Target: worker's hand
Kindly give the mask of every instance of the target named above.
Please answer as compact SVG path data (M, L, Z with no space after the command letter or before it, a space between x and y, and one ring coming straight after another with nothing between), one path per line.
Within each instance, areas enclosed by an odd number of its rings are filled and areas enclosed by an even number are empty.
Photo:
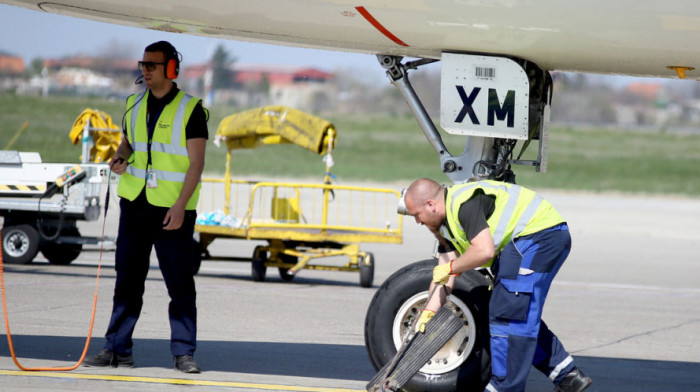
M116 174L120 175L124 173L126 171L127 163L124 159L115 155L110 161L109 164L110 169Z
M433 271L433 282L436 284L442 285L446 284L451 276L458 276L459 274L453 273L452 266L454 260L450 260L450 262L436 266Z
M185 209L175 205L167 211L165 218L163 222L163 230L176 230L180 228L184 220Z
M418 332L425 333L425 331L426 325L435 314L435 312L427 309L424 309L421 313L418 321L416 325L416 331Z

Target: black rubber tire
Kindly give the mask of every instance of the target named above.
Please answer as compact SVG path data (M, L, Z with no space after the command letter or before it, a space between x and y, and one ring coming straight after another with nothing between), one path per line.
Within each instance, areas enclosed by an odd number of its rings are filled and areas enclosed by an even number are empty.
M441 374L427 374L419 372L402 388L407 391L453 391L457 390L472 391L483 391L490 378L490 366L488 308L490 293L488 289L490 281L479 272L470 271L457 278L452 294L464 303L474 318L475 340L470 353L464 357L463 362L457 368ZM397 314L402 306L414 296L427 291L432 278L432 271L437 262L434 258L413 263L392 274L378 289L369 306L365 321L365 342L369 358L377 371L391 360L397 351L392 330Z
M280 278L284 281L291 281L295 278L295 274L289 273L289 268L282 268L278 268ZM294 256L285 254L280 254L279 256L284 263L292 264L296 264L298 262L298 258Z
M372 287L374 276L374 272L375 266L373 253L367 252L365 257L359 262L360 276L360 286L367 288Z
M18 224L20 225L6 226L2 229L2 250L3 262L7 264L26 264L31 262L37 255L39 248L40 237L36 228L28 224Z
M295 274L290 273L288 268L278 268L280 278L284 281L291 281L295 278Z
M52 241L43 241L40 246L40 250L43 256L48 260L50 264L57 265L68 265L73 261L78 258L82 251L82 244L57 243ZM79 231L75 226L71 228L65 228L61 230L61 236L80 237L81 235Z
M265 263L267 260L267 252L263 246L256 246L254 249L251 266L251 272L253 281L260 282L265 281L266 269Z

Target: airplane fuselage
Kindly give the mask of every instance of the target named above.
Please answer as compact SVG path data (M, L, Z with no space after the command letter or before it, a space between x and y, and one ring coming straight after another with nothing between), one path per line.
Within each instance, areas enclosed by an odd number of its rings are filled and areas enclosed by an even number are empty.
M199 1L173 0L146 2L138 0L66 0L50 3L33 0L2 0L3 3L54 13L164 31L230 39L376 54L385 54L412 57L440 58L443 51L492 54L522 58L533 62L543 69L584 72L673 77L678 74L668 66L700 68L700 2L687 0L677 2L617 0L591 0L580 2L545 0L514 0L492 1L477 0L403 1L291 0L203 0ZM700 71L687 70L688 78L698 78Z

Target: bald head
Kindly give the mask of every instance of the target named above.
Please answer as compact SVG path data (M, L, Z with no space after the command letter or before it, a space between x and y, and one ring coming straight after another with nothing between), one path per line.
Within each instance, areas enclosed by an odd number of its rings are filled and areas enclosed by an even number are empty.
M444 204L443 187L438 183L433 180L426 178L422 178L413 182L406 190L405 195L406 208L409 214L415 217L417 223L424 224L430 227L439 227L444 219Z
M414 181L407 189L405 195L406 199L411 199L415 203L422 204L429 199L435 198L439 194L442 189L442 186L433 180L426 178L422 178Z

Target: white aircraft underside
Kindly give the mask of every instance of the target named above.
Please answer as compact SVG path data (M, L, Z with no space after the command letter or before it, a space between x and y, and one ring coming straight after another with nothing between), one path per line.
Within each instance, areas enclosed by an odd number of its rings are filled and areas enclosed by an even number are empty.
M221 38L375 54L383 54L440 59L442 52L482 53L516 57L532 61L542 69L615 74L676 77L677 72L668 66L686 67L688 78L700 78L700 0L683 0L674 2L627 0L402 0L398 1L292 0L68 0L56 2L40 2L33 0L0 0L4 3L47 12L157 30Z

